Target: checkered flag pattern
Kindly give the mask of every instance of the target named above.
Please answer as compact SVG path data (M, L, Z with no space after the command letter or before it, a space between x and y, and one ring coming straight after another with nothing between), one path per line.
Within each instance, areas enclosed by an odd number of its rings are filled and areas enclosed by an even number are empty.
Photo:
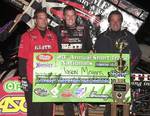
M27 6L22 9L24 10L28 9L24 15L23 14L22 21L24 22L31 28L35 27L34 26L34 18L33 20L35 10L42 9L46 10L47 14L48 14L48 18L49 24L50 26L54 27L58 26L58 22L59 22L61 21L56 22L58 19L55 21L52 19L54 18L50 12L50 8L54 6L54 5L58 6L58 3L54 2L52 1L54 0L34 0L31 6ZM64 6L65 5L61 6L64 7Z

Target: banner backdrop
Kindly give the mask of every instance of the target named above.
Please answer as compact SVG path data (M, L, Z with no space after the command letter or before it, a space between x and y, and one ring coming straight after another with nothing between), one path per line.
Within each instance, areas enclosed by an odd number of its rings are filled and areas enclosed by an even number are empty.
M18 77L16 76L17 77L13 77L10 79L5 81L4 83L0 83L0 116L26 116L27 109L26 108L26 102L24 97L24 93L21 89L20 86L20 82L18 81Z
M124 18L123 23L123 27L128 29L131 33L135 34L138 30L139 28L144 22L148 15L148 12L147 12L140 8L132 4L126 0L35 0L35 1L28 10L24 18L22 19L31 27L35 26L34 25L33 15L35 10L41 8L46 8L47 12L49 15L49 24L51 27L55 27L63 23L63 15L62 11L65 6L68 5L72 6L76 9L78 17L77 19L79 23L88 25L91 30L93 33L93 35L97 29L100 33L101 32L105 31L108 27L109 26L107 20L107 18L110 12L114 10L118 10L122 12ZM22 6L22 10L23 8L25 11L28 6L27 2L26 5ZM24 3L22 2L22 4L26 4ZM14 0L17 1L19 0Z
M54 28L59 25L63 24L63 11L62 13L63 8L67 5L73 6L77 12L78 18L77 16L77 21L79 24L83 24L87 25L90 29L90 35L93 41L93 43L95 43L96 37L96 35L103 32L107 29L109 25L107 20L109 15L111 11L115 10L119 10L123 15L123 28L127 28L131 33L135 34L144 22L148 16L149 13L143 9L139 7L134 5L128 1L126 0L5 0L7 1L22 11L22 10L26 11L26 12L22 18L22 20L31 28L35 27L34 26L34 22L33 18L35 10L41 8L45 8L47 12L49 20L49 26L53 28ZM29 6L29 5L32 1L33 4Z
M112 84L118 79L124 80L124 84L125 83L130 85L130 71L129 54L124 54L122 58L126 61L124 69L124 72L120 73L118 71L117 65L117 61L119 58L119 54L99 54L93 53L95 54L85 53L35 53L34 56L34 71L33 69L34 74L33 95L33 102L97 102L115 102L113 101L112 92ZM125 93L125 97L124 102L129 103L131 100L131 93L130 89Z

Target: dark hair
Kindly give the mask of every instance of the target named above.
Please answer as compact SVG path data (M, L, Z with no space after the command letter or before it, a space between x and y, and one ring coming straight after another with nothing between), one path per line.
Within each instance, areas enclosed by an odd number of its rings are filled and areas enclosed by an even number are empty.
M45 13L47 15L46 9L37 9L34 13L34 17L32 18L36 19L37 18L37 14L41 13Z
M122 23L123 21L123 17L121 13L121 12L118 11L118 10L114 10L116 11L112 11L109 15L108 18L108 22L110 22L112 15L119 15Z
M65 8L64 6L63 13L65 16L65 12L68 10L73 10L76 14L75 8L71 6L66 6Z

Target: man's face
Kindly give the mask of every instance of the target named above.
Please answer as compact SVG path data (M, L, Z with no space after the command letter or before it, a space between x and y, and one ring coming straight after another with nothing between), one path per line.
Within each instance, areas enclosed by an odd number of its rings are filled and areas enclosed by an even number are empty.
M47 15L43 12L37 14L36 23L37 28L41 30L45 30L47 28L48 22Z
M110 19L110 20L109 24L110 22L110 27L112 31L119 31L121 28L122 21L121 20L121 16L117 14L113 14Z
M76 24L76 14L74 10L67 10L64 14L65 21L67 26L70 27L74 27Z

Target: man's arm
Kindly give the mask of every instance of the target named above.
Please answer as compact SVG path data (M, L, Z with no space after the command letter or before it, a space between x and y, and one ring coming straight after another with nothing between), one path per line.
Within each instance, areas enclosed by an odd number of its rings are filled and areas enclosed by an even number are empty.
M61 51L61 42L62 38L60 32L61 34L61 31L60 26L56 26L58 27L52 28L52 29L56 35L57 37L58 50L60 53Z
M87 27L85 27L85 41L84 39L85 43L85 47L86 51L91 53L92 51L93 53L93 47L92 38L90 36L89 28Z
M27 77L26 65L27 61L27 60L23 58L19 58L18 65L18 72L20 77Z
M94 49L96 53L100 53L111 52L109 51L110 47L109 44L110 46L109 41L109 40L104 37L103 34L100 34L97 38L95 42Z
M135 36L134 35L130 35L131 39L130 40L130 45L131 59L131 67L132 71L133 71L135 67L136 67L140 60L142 54L137 42L136 41Z
M30 40L29 42L30 38L28 37L30 37L28 33L26 33L22 35L19 47L18 57L19 57L18 69L19 75L21 82L21 86L24 91L27 91L28 89L29 81L28 83L27 72L27 64L28 56L29 52L28 54L30 47L29 48L30 44Z
M28 91L29 85L29 83L27 79L27 73L26 68L27 64L27 60L23 58L19 58L18 69L19 76L21 81L21 87L24 91Z

